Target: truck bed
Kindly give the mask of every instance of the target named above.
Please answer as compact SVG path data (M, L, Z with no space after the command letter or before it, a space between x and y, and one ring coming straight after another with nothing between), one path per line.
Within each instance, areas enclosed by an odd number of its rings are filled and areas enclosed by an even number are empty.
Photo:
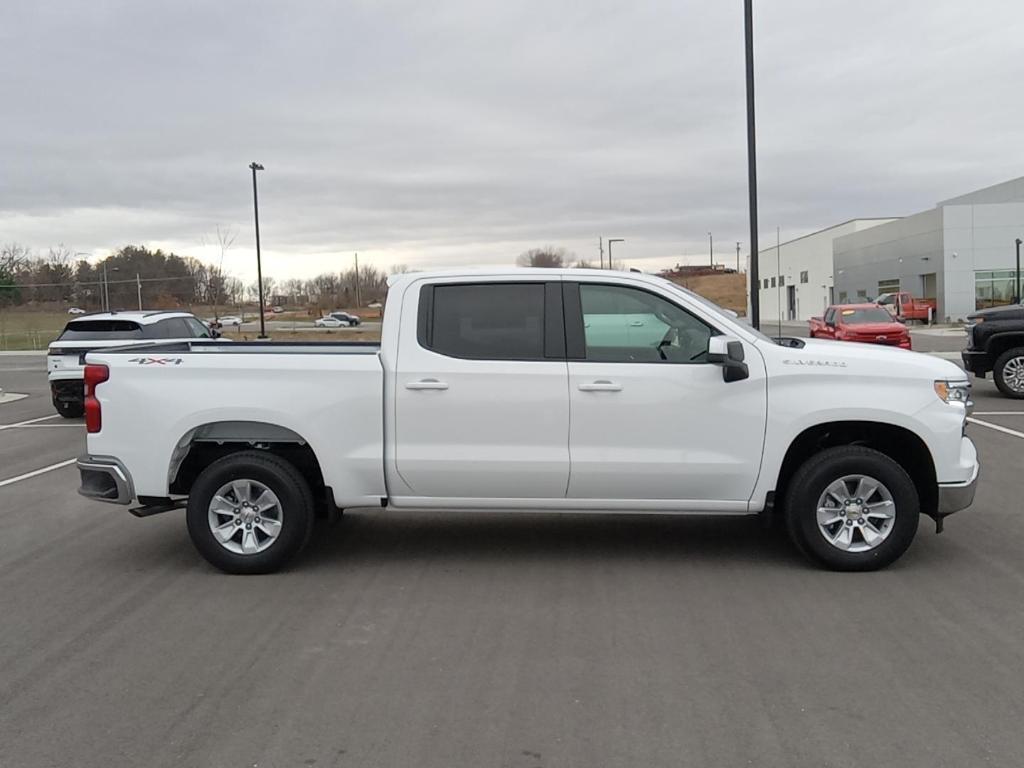
M118 455L133 477L135 496L164 497L190 445L197 440L232 440L240 434L254 446L262 433L311 448L321 458L324 484L333 490L340 506L378 505L386 494L383 467L384 374L378 344L361 342L230 342L198 340L99 350L87 354L86 363L107 365L109 378L95 388L101 406L102 424L100 431L90 435L90 452L95 455Z

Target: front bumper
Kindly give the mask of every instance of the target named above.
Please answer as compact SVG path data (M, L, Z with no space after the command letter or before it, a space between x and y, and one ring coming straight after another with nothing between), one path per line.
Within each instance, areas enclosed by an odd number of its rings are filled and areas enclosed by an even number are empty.
M967 349L960 352L965 369L979 377L984 378L988 371L992 370L992 361L990 355L986 352Z
M975 454L972 472L970 479L964 482L956 483L943 483L938 485L937 515L942 517L965 509L973 503L980 467Z
M81 484L78 490L79 494L88 498L109 503L127 505L131 503L134 497L134 491L130 474L118 459L111 457L102 457L82 456L77 461L77 467L80 473Z

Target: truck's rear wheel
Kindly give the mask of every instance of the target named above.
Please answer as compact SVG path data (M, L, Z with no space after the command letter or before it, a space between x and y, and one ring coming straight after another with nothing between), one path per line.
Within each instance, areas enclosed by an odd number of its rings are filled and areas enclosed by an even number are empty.
M799 548L812 559L833 570L860 571L882 568L897 560L910 545L916 533L920 514L919 499L915 485L904 469L889 457L877 451L860 446L841 446L827 449L807 460L791 478L785 501L785 516L790 537Z
M214 566L228 573L252 574L274 572L300 552L310 538L314 517L313 499L308 483L292 464L279 457L256 451L246 451L224 457L214 462L198 476L191 489L186 516L190 537L201 555Z
M1003 352L996 360L993 368L994 380L997 387L1004 396L1016 399L1024 399L1024 347L1016 347Z

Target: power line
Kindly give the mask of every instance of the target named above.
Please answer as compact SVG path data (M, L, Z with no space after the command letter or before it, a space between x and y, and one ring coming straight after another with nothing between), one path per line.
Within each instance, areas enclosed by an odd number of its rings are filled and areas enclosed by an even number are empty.
M32 288L74 286L103 286L103 280L98 281L78 281L54 283L42 283L38 284L30 283L14 283L13 287L18 289L25 288ZM176 276L172 277L164 277L140 278L139 281L144 283L149 282L159 282L181 280L196 280L195 276ZM136 278L119 280L108 280L107 285L120 284L136 284Z

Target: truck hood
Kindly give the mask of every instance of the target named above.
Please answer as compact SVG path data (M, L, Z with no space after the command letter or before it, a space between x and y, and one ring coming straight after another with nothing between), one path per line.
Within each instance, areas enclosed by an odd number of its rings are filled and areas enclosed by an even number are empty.
M897 378L919 378L933 380L966 380L967 374L952 362L924 354L887 346L852 342L815 339L805 339L803 348L782 347L772 344L760 344L765 357L780 365L784 369L803 372L817 371L824 375L833 375Z

